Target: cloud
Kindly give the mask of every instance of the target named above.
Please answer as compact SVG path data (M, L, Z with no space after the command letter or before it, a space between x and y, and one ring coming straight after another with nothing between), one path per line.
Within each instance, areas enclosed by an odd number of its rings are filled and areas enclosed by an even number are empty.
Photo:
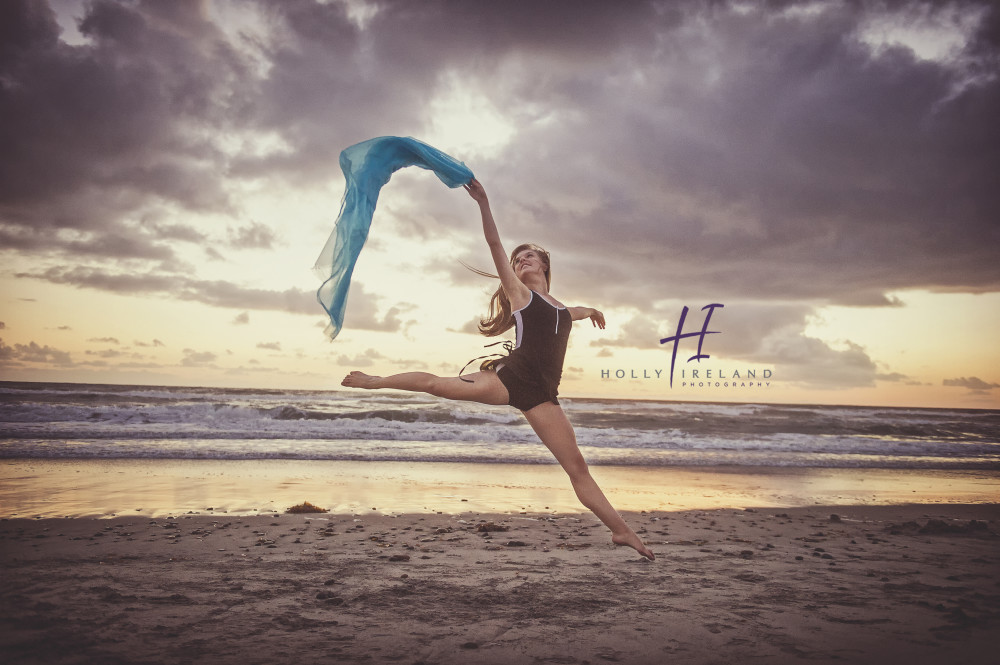
M6 323L2 321L0 321L0 330L6 329Z
M895 372L890 373L883 373L877 374L875 378L880 381L893 382L903 382L907 385L912 385L911 377L901 373Z
M178 240L193 243L199 243L204 242L207 238L206 234L190 226L182 224L164 224L155 226L151 229L152 233L158 238L169 240Z
M136 346L141 347L161 347L166 345L163 342L155 338L152 342L145 342L137 340L133 342Z
M76 7L79 35L60 34L59 17L42 0L1 2L0 95L0 246L26 260L55 259L19 276L120 293L150 294L237 309L316 313L312 292L263 290L210 279L177 263L189 244L224 235L233 249L274 249L278 235L261 222L242 223L241 194L262 182L290 193L340 179L336 155L348 144L385 133L438 136L486 182L504 239L538 241L553 251L554 286L563 300L634 312L607 346L637 347L672 314L653 305L681 293L688 302L794 303L794 307L747 315L745 337L722 333L712 344L733 358L764 352L807 366L799 354L812 349L819 363L849 362L841 378L856 386L875 379L863 350L830 347L802 335L801 320L809 308L829 302L867 308L901 305L886 294L906 289L981 292L1000 290L997 172L1000 166L1000 100L998 6L985 0L929 4L921 1L740 3L703 1L611 3L603 2L488 3L471 12L459 0L379 2L362 21L353 4L302 1L226 4L97 1ZM443 189L416 197L417 209L399 225L416 238L454 230L459 255L470 247L456 220L471 209L456 207ZM379 293L354 290L348 312L350 328L404 333L413 322L408 303L383 303ZM453 110L463 104L494 110L515 130L485 145L454 133ZM949 53L931 57L901 37L872 41L918 16L951 43ZM186 215L209 215L217 228L194 226ZM117 273L106 259L135 262ZM205 247L209 259L224 260L217 248Z
M200 367L204 366L213 367L213 362L219 357L215 353L205 351L201 352L188 348L182 350L183 356L181 362L182 366L195 367Z
M205 253L208 258L214 261L222 261L226 258L217 250L213 247L208 246L203 248Z
M0 203L0 250L12 250L21 253L68 255L83 260L106 258L123 259L145 259L151 261L175 261L175 254L172 248L146 232L110 220L101 230L77 230L53 233L51 229L41 225L28 227L12 224L2 217L2 203Z
M249 225L229 230L229 246L239 249L271 249L275 242L276 236L273 230L262 224L254 222Z
M382 298L367 291L363 284L359 282L353 282L350 289L349 304L345 317L345 328L389 332L400 332L417 322L411 319L404 321L402 316L406 313L417 309L415 305L408 303L398 303L381 312L379 305Z
M0 338L0 363L7 365L23 362L52 364L62 366L72 366L73 362L69 353L46 345L40 345L33 341L28 344L17 343L12 346L8 345Z
M245 325L249 324L250 320L249 313L244 311L235 317L232 322L235 325Z
M238 129L248 101L244 91L252 88L252 74L201 3L124 3L99 0L81 8L79 31L86 42L72 45L60 40L56 15L43 1L16 0L2 4L5 34L18 36L5 40L0 72L5 82L5 94L0 102L0 141L5 147L5 158L0 166L0 213L6 222L19 226L100 230L108 221L169 203L193 210L226 210L232 207L218 174L224 170L225 155L211 135L220 128Z
M791 298L870 306L892 304L883 293L896 288L991 290L1000 286L1000 270L991 256L999 230L989 217L998 203L987 182L997 168L997 153L962 156L974 133L995 142L999 129L985 119L1000 110L997 80L984 77L955 96L955 86L969 77L969 68L949 62L927 62L900 48L873 52L857 34L870 12L885 11L876 5L828 3L795 13L795 3L760 5L747 11L722 3L684 3L668 22L649 16L662 49L638 39L615 45L602 61L588 61L586 81L577 68L556 65L557 54L542 50L510 80L490 81L497 104L509 109L526 100L560 122L526 122L503 155L500 179L486 178L488 187L501 188L513 214L501 219L502 229L517 237L540 237L568 263L573 289L608 302L642 305L660 289L678 288L704 298ZM997 46L970 34L966 50L984 49L978 67L995 59ZM496 74L519 57L513 50L497 54ZM986 5L955 5L976 12Z
M371 367L376 360L382 360L386 357L374 348L368 348L364 353L351 357L344 355L340 355L336 361L338 365L354 368Z
M256 366L259 364L254 360L250 360L248 363L255 366L249 367L244 367L228 368L225 373L232 375L241 375L247 373L264 373L273 374L282 371L282 368L276 367Z
M315 315L320 308L313 292L294 289L278 291L245 287L221 280L198 280L181 275L166 273L129 273L108 271L100 268L78 266L73 268L54 267L38 273L17 273L17 277L39 279L50 282L123 294L147 294L198 302L219 307L276 311ZM364 286L357 282L352 284L351 301L345 324L352 329L399 332L416 323L415 319L403 319L404 314L415 309L415 305L407 303L396 303L381 313L378 304L381 298L365 291ZM241 324L244 312L233 321Z
M115 358L124 356L125 354L121 351L114 349L104 349L99 351L95 351L89 350L85 351L85 355L89 355L107 359L108 358Z
M349 143L337 132L370 119L393 123L397 108L430 108L433 102L414 102L416 87L438 95L446 93L444 72L457 72L468 95L487 98L519 124L519 130L497 155L476 165L499 203L501 230L512 239L539 239L557 252L557 283L601 302L644 307L662 289L682 288L693 297L787 299L861 306L899 306L886 292L906 288L988 291L1000 288L1000 274L991 249L1000 235L990 213L1000 201L989 178L1000 166L996 151L965 152L977 139L995 143L1000 133L991 119L1000 109L998 79L974 74L996 60L998 46L989 36L995 10L986 3L954 3L930 14L947 29L951 14L963 17L959 57L927 61L903 45L875 48L866 40L874 18L898 23L925 3L832 3L738 6L726 3L685 2L664 10L646 2L630 4L630 11L574 2L572 28L567 30L563 3L512 5L470 14L447 2L425 5L416 13L404 3L383 3L362 34L340 9L293 2L276 13L287 29L262 90L271 101L294 95L304 106L274 108L267 125L297 149L258 161L263 172L329 169L316 153ZM345 102L331 93L342 88L365 100L376 115L333 128L315 120ZM335 65L364 42L367 67L345 71ZM980 33L963 28L976 14L984 14ZM446 33L448 48L424 49ZM368 80L391 83L388 90L369 90ZM344 132L355 139L372 134L359 130ZM542 38L541 26L561 25Z
M851 342L846 342L843 349L835 349L821 340L803 335L791 337L776 337L768 339L762 352L758 357L759 362L776 365L774 379L802 384L809 387L837 389L842 388L874 386L877 373L876 365L861 346Z
M319 307L312 292L289 289L283 291L249 288L220 280L199 280L180 275L165 273L134 273L112 272L97 268L78 266L70 269L58 267L50 268L40 273L17 273L18 277L39 279L50 282L125 294L150 294L207 304L220 307L281 311L298 314L315 314Z
M102 337L100 338L90 338L86 341L94 342L107 343L117 345L121 343L117 338L111 337Z
M281 346L280 342L261 342L256 345L256 348L260 349L277 351L281 351Z
M163 364L150 362L120 362L113 365L115 369L161 369L168 366ZM97 364L96 362L91 364Z
M470 334L479 335L480 333L479 329L480 317L477 316L467 321L461 326L457 328L447 328L448 332L453 332Z
M612 338L607 338L591 341L590 346L605 347L612 346L645 349L656 348L664 330L662 322L657 321L651 316L643 314L636 314L625 322L612 328L617 334Z
M987 382L977 377L964 377L952 379L943 379L943 385L953 387L963 387L977 393L985 393L996 388L1000 388L1000 384Z

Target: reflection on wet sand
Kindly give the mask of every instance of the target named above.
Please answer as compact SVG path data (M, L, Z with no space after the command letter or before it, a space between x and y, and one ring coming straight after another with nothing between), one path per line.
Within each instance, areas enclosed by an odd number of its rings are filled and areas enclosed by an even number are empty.
M561 469L555 465L534 465L278 460L5 460L0 465L0 517L104 516L134 514L159 516L193 512L249 514L279 511L306 500L338 513L377 512L386 513L539 512L562 513L584 512ZM591 470L619 511L672 511L696 509L828 505L874 505L916 503L1000 503L1000 472L921 470L697 467L668 468L594 466Z

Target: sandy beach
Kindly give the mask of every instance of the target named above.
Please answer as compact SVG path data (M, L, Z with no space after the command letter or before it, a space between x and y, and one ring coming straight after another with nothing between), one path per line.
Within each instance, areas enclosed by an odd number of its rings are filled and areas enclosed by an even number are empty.
M0 522L0 564L3 568L0 650L6 663L332 663L634 663L831 662L995 663L995 640L1000 623L1000 506L930 505L731 509L627 514L657 555L655 563L642 560L630 550L613 548L603 527L589 514L492 513L369 515L326 514L129 516L109 519L5 519Z

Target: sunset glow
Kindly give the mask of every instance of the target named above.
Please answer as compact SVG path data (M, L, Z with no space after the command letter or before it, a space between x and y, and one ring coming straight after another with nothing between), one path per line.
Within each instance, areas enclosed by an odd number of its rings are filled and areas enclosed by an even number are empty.
M344 186L338 163L340 149L378 135L414 136L463 160L485 185L506 247L533 241L553 252L553 297L604 311L608 329L575 324L559 393L568 397L1000 408L1000 262L997 225L1000 94L995 7L989 3L800 3L775 7L691 1L665 5L575 2L568 22L557 3L520 3L296 2L60 2L29 13L9 4L0 17L16 34L0 72L0 135L6 152L0 171L0 380L335 389L352 368L383 375L415 368L452 376L490 341L473 330L496 283L465 270L459 261L492 270L474 201L417 168L397 173L382 192L370 237L355 272L344 332L327 342L311 266L332 228ZM682 308L690 308L686 332L698 329L709 303L720 303L698 364L696 338L685 339L669 386L670 349L659 340L674 334ZM769 386L714 385L748 369L771 372ZM715 370L708 386L681 386L681 371L697 370Z

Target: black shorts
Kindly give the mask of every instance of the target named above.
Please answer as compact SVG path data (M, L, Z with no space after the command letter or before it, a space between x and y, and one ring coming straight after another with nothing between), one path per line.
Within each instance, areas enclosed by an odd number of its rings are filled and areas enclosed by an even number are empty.
M508 368L502 364L498 364L496 371L498 377L506 388L509 395L508 404L522 411L527 411L545 402L551 402L558 405L558 400L555 395L550 393L541 386L524 381Z

